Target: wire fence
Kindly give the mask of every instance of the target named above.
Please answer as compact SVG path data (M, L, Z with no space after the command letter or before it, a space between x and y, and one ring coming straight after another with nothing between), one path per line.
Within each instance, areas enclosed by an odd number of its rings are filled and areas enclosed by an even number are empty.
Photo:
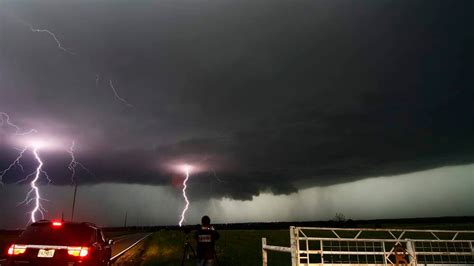
M290 247L282 247L267 245L266 239L262 239L262 249L263 265L267 266L267 251L287 252L292 254L292 266L326 265L453 265L474 265L474 231L428 230L375 229L322 228L298 227L290 227Z

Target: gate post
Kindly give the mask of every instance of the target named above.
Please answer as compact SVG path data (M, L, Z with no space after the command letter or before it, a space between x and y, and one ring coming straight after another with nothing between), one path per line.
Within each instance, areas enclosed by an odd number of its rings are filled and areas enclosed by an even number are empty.
M266 246L266 238L262 238L262 254L263 266L267 266L268 262L267 256L267 252L265 248Z
M415 249L412 241L407 241L406 243L406 247L408 254L408 261L410 265L417 265L417 261L415 251Z
M474 259L474 247L472 243L474 242L470 241L469 243L469 247L470 246L473 259Z
M297 230L294 226L290 226L290 242L291 254L291 258L292 266L298 266L298 252L299 254L298 245L298 234Z

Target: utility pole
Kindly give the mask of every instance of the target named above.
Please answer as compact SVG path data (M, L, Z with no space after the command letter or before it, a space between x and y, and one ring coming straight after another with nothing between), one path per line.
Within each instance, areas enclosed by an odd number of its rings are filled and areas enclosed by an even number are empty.
M76 182L74 189L74 193L72 207L71 218L71 222L72 222L74 218L75 204L76 198L77 188L77 184Z
M124 222L124 226L126 229L127 225L127 219L128 211L125 212Z

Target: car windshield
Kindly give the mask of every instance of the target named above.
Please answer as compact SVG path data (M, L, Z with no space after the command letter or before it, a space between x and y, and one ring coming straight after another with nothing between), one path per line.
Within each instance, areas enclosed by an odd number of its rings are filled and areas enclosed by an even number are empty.
M53 245L79 245L89 243L92 239L95 231L91 228L83 225L75 225L65 224L59 227L55 227L50 224L35 224L28 227L20 236L17 242L19 244Z

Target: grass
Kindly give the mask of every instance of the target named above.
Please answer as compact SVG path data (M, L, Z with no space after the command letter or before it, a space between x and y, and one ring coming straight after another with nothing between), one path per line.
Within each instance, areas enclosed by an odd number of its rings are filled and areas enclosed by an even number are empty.
M221 232L221 238L218 242L217 247L218 258L222 265L262 265L262 243L261 239L264 237L267 238L267 244L279 246L289 246L290 244L289 230L230 230ZM268 261L270 265L288 265L291 260L290 253L269 252L268 257Z
M267 237L268 244L285 246L289 246L289 234L288 230L228 230L224 231L220 231L221 236L216 245L216 249L219 265L261 265L262 261L261 252L261 237ZM142 255L142 265L180 265L182 259L185 240L185 236L182 232L173 230L162 230L153 234L146 242L146 248ZM288 265L290 258L290 254L276 253L269 253L269 262L272 265ZM195 261L192 257L186 261L185 265L195 265ZM195 242L190 235L190 242L195 249Z
M219 265L224 265L228 266L237 265L262 265L261 244L261 240L263 237L267 238L267 244L271 245L288 247L290 245L289 240L289 229L283 230L219 230L221 237L216 244L216 249ZM146 242L144 251L141 255L142 265L181 265L181 261L183 252L183 244L185 241L185 237L183 233L175 230L162 230L154 233ZM409 226L390 224L389 228L406 228L429 229L473 230L473 225L429 225ZM268 264L274 266L285 265L289 265L291 262L290 254L268 251ZM376 233L365 233L364 238L391 238L387 233ZM431 235L423 233L406 234L411 238L431 238ZM187 265L195 265L195 260L191 259L184 264ZM351 235L356 233L340 233L340 236ZM320 236L324 236L324 232L314 232ZM191 234L191 243L195 246ZM329 237L333 235L326 235Z
M181 257L183 248L183 244L185 240L184 236L185 235L178 231L174 231L162 230L155 233L150 237L146 241L145 246L145 250L142 254L142 265L179 265L181 261Z

